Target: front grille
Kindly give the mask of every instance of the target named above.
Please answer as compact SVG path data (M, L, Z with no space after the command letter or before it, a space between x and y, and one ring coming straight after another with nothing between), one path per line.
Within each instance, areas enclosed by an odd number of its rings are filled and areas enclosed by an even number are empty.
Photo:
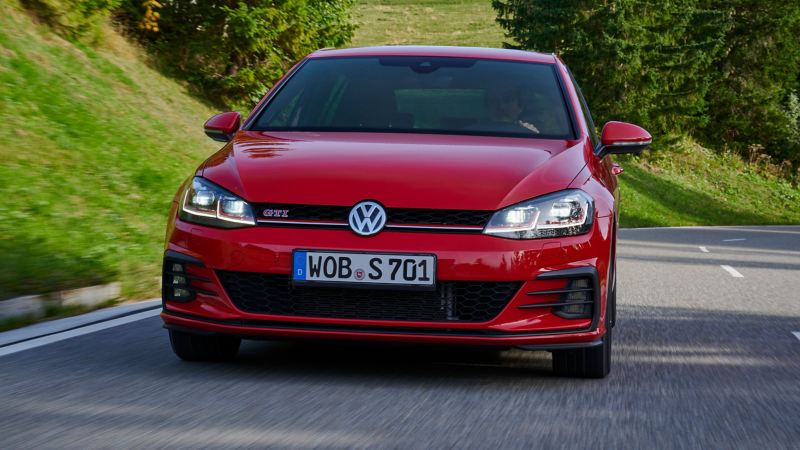
M387 223L402 225L441 225L464 226L478 226L483 227L492 215L494 211L468 210L428 209L410 208L387 208ZM263 204L255 206L258 217L279 220L283 219L294 221L324 221L346 223L351 207L347 206L304 205L299 204ZM275 210L282 211L287 211L286 216L273 217ZM265 214L265 211L272 211L273 213Z
M224 289L237 308L248 313L295 316L371 320L418 321L484 322L495 318L520 288L521 283L507 282L439 282L435 291L414 291L328 287L293 286L288 275L283 275L243 272L217 271Z
M489 211L449 210L421 209L402 209L394 208L387 210L387 223L394 224L454 225L469 226L484 226L493 213Z

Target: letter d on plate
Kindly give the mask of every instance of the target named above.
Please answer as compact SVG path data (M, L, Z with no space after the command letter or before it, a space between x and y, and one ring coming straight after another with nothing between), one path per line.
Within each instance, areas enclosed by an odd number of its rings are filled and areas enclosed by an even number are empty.
M306 280L306 261L307 251L294 251L293 272L293 280Z

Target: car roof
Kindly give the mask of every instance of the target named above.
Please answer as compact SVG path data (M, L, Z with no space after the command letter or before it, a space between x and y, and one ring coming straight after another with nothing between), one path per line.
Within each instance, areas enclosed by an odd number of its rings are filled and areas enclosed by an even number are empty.
M322 49L310 54L309 58L375 56L418 56L441 57L454 57L488 59L532 62L553 64L557 61L555 55L519 50L491 48L444 46L401 46L384 46L362 47L339 49Z

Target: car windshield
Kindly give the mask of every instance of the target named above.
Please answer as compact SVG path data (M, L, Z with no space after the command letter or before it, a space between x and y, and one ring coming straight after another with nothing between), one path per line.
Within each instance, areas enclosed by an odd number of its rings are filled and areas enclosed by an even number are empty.
M532 63L465 58L390 56L386 57L319 58L306 61L299 70L278 92L249 129L263 131L337 131L431 133L570 139L573 134L563 95L553 65Z

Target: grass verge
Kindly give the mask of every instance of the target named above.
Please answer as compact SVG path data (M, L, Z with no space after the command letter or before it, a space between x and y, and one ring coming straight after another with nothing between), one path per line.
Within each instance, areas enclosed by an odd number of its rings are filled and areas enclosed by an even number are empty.
M17 1L0 0L4 10L0 18L0 129L0 242L0 299L22 294L43 293L120 280L125 298L154 297L158 292L157 277L168 205L179 182L191 174L196 165L218 148L202 133L202 122L213 113L209 107L187 95L184 87L149 68L141 52L109 28L103 32L104 43L95 48L59 39L47 27L37 24Z
M620 225L624 227L681 226L700 225L783 225L800 223L800 190L783 178L769 175L752 165L744 163L738 155L727 153L715 153L684 138L673 144L659 146L640 157L620 157L616 158L626 171L619 177L621 186L621 214Z
M115 300L110 300L93 306L77 305L54 305L48 306L42 316L28 315L0 320L0 332L7 331L47 320L54 320L90 312L96 310L113 306L119 303Z

